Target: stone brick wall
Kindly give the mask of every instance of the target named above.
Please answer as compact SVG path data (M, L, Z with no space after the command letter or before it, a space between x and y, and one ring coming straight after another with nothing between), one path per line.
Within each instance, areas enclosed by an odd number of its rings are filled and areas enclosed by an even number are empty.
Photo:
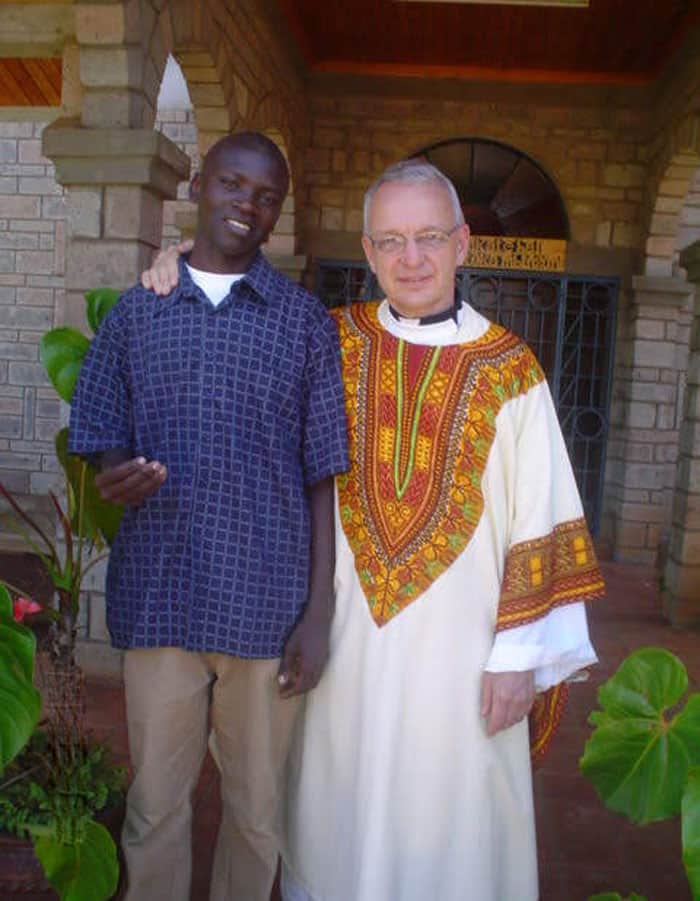
M671 502L675 482L691 319L691 298L688 285L681 279L667 279L639 276L634 279L631 301L620 317L618 347L616 358L615 385L606 473L605 512L615 511L614 519L604 518L603 536L610 541L619 557L649 564L658 563L665 552L671 521Z
M52 327L63 301L64 276L65 216L63 190L55 183L53 165L41 155L41 134L46 123L0 121L0 479L7 487L21 495L44 495L59 482L52 441L60 423L60 403L45 376L38 357L38 343L43 332ZM0 533L6 546L5 532L0 521Z
M192 175L200 168L200 152L198 144L198 134L194 111L190 109L159 109L155 124L156 129L161 131L189 156L192 162ZM188 199L188 182L182 182L178 189L178 199L173 201L168 200L164 202L163 213L163 235L162 246L166 247L178 241L181 236L181 228L177 225L178 216L191 212L192 207Z
M550 174L561 192L571 219L572 254L578 246L638 252L643 244L641 217L644 195L647 118L643 90L611 90L605 101L598 90L514 85L460 85L463 99L455 99L454 85L428 85L434 95L427 99L425 83L395 84L385 81L380 95L371 95L359 80L316 81L312 95L312 135L306 158L306 185L303 222L308 248L313 255L357 254L363 192L369 182L389 164L439 141L467 136L499 140L528 154Z
M695 173L689 190L685 197L680 211L675 238L674 251L674 257L676 261L681 251L700 239L700 168Z

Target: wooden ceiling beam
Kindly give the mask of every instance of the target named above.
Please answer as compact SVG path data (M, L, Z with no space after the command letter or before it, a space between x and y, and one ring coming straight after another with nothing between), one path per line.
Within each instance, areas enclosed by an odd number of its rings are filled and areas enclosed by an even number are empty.
M62 67L60 59L0 59L0 106L60 106L62 94Z

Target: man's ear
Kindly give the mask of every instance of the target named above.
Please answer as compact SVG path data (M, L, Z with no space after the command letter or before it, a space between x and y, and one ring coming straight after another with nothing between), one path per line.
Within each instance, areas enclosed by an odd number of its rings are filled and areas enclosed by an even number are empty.
M361 240L362 247L371 270L376 275L376 269L374 263L374 249L372 244L368 237L363 234Z
M199 202L201 183L201 176L199 172L195 172L190 182L188 195L190 201L197 203Z
M457 251L458 259L458 265L463 265L467 257L470 237L470 231L469 226L465 224L458 231Z

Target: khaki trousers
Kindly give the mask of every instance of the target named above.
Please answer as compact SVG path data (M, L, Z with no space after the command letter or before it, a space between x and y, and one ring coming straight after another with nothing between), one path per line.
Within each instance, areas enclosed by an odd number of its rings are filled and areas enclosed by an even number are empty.
M217 762L221 771L222 817L215 853L210 901L268 901L277 865L284 766L300 699L280 700L276 682L279 660L248 660L215 653L195 653L172 648L127 651L124 672L130 752L135 777L127 796L127 811L122 838L129 883L126 901L188 901L190 895L192 799L212 729L217 748Z

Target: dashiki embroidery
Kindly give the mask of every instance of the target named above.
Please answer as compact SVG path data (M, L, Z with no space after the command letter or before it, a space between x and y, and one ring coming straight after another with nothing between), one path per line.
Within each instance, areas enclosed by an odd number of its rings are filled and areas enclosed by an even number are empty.
M536 619L555 607L569 602L597 598L603 593L604 583L595 556L586 522L582 518L557 525L549 535L530 541L519 543L510 549L506 562L499 606L497 630L518 626Z
M337 477L340 518L355 560L355 567L373 619L381 627L412 603L448 568L467 546L483 513L482 478L495 434L495 420L503 405L528 391L545 377L528 345L498 325L491 325L480 339L468 343L434 347L403 342L383 329L377 318L377 304L359 304L334 312L339 330L350 441L351 470ZM597 596L603 588L584 521L558 527L554 535L519 548L507 562L499 629L530 622L570 597Z

